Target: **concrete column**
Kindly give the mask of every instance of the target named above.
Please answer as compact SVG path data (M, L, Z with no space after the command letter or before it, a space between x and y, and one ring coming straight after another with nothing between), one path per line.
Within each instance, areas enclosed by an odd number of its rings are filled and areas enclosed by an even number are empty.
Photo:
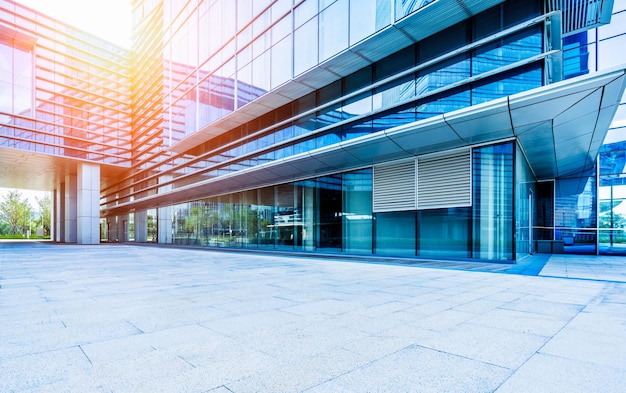
M100 238L100 166L96 164L83 163L78 164L77 173L77 242L80 244L100 244Z
M65 225L63 242L68 243L73 243L77 242L77 179L76 175L65 175L65 198L64 202L65 206L65 212L64 219Z
M54 192L53 204L54 216L54 221L50 224L55 226L54 237L55 242L65 242L65 182L59 182Z
M148 227L147 223L147 219L148 215L146 210L141 211L136 211L134 214L134 234L135 242L143 243L147 242Z

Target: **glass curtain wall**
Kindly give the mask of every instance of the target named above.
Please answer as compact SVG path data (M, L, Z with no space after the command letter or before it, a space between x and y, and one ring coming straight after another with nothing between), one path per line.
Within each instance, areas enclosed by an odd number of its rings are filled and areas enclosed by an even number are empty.
M587 177L583 177L559 179L555 180L555 240L563 241L564 253L585 254L596 254L597 219L596 175Z
M534 212L536 203L536 179L520 147L516 143L515 168L515 232L516 260L535 252L535 242L533 236L533 229L535 216Z
M342 219L341 215L342 209L342 197L341 174L327 176L316 179L316 186L315 231L316 249L321 251L332 252L340 252L342 249Z
M0 124L7 123L12 119L6 114L11 114L19 116L31 116L33 101L33 72L32 45L26 44L16 40L9 40L0 34L0 90L3 96L0 100Z
M534 201L535 201L533 225L533 238L536 243L537 252L543 253L558 252L562 252L562 249L554 249L553 240L555 239L554 222L554 193L555 185L554 181L542 181L535 184L536 191Z
M342 229L343 245L345 253L358 254L372 254L372 169L365 170L352 172L344 174L342 188L343 192Z
M473 153L473 207L463 207L378 213L372 214L372 168L365 169L237 193L176 205L172 211L173 243L215 247L315 251L330 253L368 254L413 257L473 258L506 262L520 255L528 254L533 244L530 229L533 225L530 215L533 210L535 182L522 154L517 154L518 166L516 177L520 180L520 186L514 195L514 181L515 143L507 143L477 148ZM516 230L519 241L515 249L514 236Z
M600 155L599 186L598 198L599 208L598 224L599 228L599 252L605 254L626 254L626 140L619 140L607 143L602 147Z
M416 212L412 211L406 212L376 213L375 230L375 254L381 255L398 256L416 256Z
M514 260L513 233L514 229L513 214L513 166L514 146L512 142L474 149L473 155L473 258L495 260Z
M471 208L450 208L444 209L422 210L418 212L418 255L428 257L471 258L471 249L470 245L471 233Z

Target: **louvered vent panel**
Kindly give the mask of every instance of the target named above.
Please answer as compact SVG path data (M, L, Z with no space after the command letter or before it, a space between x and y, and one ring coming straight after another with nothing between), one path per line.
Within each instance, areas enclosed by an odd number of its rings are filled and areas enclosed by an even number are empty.
M613 1L609 0L546 0L547 12L560 10L562 13L562 34L569 35L605 24L609 23L613 6Z
M471 206L471 153L469 150L458 154L418 159L418 189L417 193L418 199L417 209L451 208L452 207Z
M416 210L416 185L415 160L405 162L389 165L380 165L374 166L373 179L373 212L379 212Z

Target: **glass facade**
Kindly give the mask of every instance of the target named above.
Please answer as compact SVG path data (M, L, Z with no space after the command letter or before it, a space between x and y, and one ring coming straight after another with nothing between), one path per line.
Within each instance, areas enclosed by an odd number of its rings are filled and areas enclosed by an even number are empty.
M0 32L0 147L11 148L63 157L82 159L122 168L130 168L131 154L130 53L107 42L84 33L13 2L3 1L0 7L2 21Z
M525 227L513 225L515 143L510 142L473 149L472 167L474 196L473 207L467 207L374 213L372 205L373 179L371 169L365 169L212 198L174 206L172 228L176 244L279 250L289 250L410 257L474 258L483 260L510 261L514 259L514 228L528 233L530 221L526 221ZM529 235L526 235L518 254L529 254ZM525 195L531 191L530 185L521 191ZM529 215L527 206L523 214Z
M569 31L565 20L572 17L572 10L553 9L555 2L510 0L499 3L477 0L465 11L456 2L388 0L208 0L193 2L133 1L136 32L132 51L126 51L48 19L10 1L2 2L4 17L0 37L19 36L19 40L0 39L0 145L121 167L122 175L103 177L100 192L104 241L150 241L198 246L433 258L453 258L511 262L537 252L601 253L626 254L625 167L626 105L619 106L594 168L558 176L539 176L521 139L526 129L512 130L511 99L562 80L566 88L588 75L626 63L619 53L626 39L626 0L614 0L612 23L591 25ZM468 198L464 203L422 204L416 187L413 205L387 210L376 209L376 165L402 158L417 160L463 148L470 152L466 175ZM442 132L413 136L430 140L427 150L407 149L394 140L386 145L373 143L401 130L455 121L462 123L481 110L507 104L509 119L490 119L454 130L462 145L450 143ZM435 26L426 19L431 11L467 15ZM444 184L453 169L432 175ZM416 169L416 184L429 177ZM346 152L342 157L323 153L337 150ZM445 199L447 190L442 187L439 198ZM537 119L537 128L549 120Z
M173 188L180 188L199 181L215 178L259 165L383 130L507 96L544 85L544 19L534 19L540 12L531 10L517 16L514 4L498 6L498 13L490 10L433 35L418 44L411 45L340 79L214 138L185 154L165 156L156 165L145 165L146 171L135 173L136 177L173 173L170 182ZM230 79L218 78L204 67L170 64L186 72L169 69L179 87L164 90L172 103L170 120L163 125L170 129L164 143L173 144L224 117L266 93L268 89L257 90L263 83L240 77L237 71ZM144 182L144 189L130 182L121 195L142 192L147 196L163 184L155 182ZM221 94L216 94L204 88L203 81L220 81ZM115 196L121 190L115 188L106 198L110 207L126 200ZM305 15L313 15L315 2L307 1L295 8L293 18L300 21L298 9L305 6L313 8ZM263 12L258 18L272 26L272 19L262 15L272 15L280 1ZM494 35L503 24L514 30L504 38ZM528 28L514 23L533 19ZM296 52L293 61L305 61ZM308 32L307 40L318 35L314 32ZM295 45L313 53L307 45ZM328 10L317 11L315 19ZM234 55L238 60L246 51ZM343 2L333 2L332 8ZM451 56L451 50L460 53ZM266 69L261 75L270 74Z
M33 97L33 50L32 43L16 41L4 39L0 35L0 95L2 98L0 102L0 112L9 114L28 117L32 115ZM11 117L3 114L0 118L0 123L10 123Z

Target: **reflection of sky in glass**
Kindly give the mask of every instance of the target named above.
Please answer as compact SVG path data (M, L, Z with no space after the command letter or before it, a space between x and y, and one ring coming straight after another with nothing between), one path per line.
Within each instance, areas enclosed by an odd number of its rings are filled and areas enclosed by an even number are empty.
M82 0L17 0L17 1L40 12L104 39L126 48L130 48L131 12L131 1L127 0L86 1Z
M0 42L0 112L16 114L28 114L32 104L32 62L30 52L17 49ZM6 115L0 115L0 122L5 124L10 122L10 117Z

